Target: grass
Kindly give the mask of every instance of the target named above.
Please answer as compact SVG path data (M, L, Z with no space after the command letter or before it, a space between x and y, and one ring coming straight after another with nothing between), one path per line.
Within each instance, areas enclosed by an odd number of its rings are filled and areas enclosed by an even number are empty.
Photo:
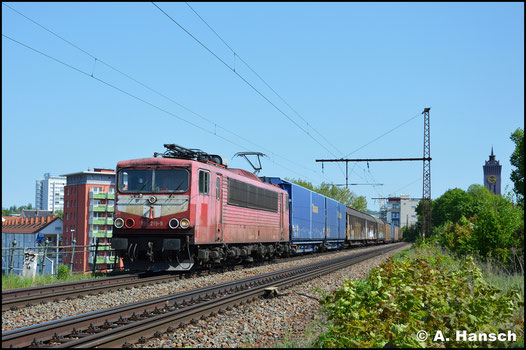
M108 274L98 273L94 274L96 275L88 274L72 274L62 279L58 279L57 277L49 275L38 275L33 279L29 277L23 277L18 275L10 274L2 274L2 290L18 288L25 288L34 286L66 282L70 282L89 279L96 278L106 277Z

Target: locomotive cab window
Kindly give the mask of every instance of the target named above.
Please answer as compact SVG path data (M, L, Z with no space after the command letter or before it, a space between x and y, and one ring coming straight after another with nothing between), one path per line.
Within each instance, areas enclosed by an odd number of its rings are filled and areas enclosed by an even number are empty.
M161 193L166 192L170 193L179 192L185 192L188 190L189 174L186 169L123 169L118 172L118 188L121 193Z
M202 194L209 194L209 172L204 170L199 170L199 193Z

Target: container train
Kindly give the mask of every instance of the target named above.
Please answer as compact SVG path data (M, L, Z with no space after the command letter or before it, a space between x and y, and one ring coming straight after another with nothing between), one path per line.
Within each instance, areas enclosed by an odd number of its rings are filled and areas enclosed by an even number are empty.
M143 271L188 270L198 266L207 266L248 262L311 252L345 248L353 245L401 241L400 227L392 225L303 187L277 177L259 177L245 170L229 168L225 159L221 156L208 154L196 149L189 149L173 144L165 144L166 151L151 158L136 159L118 162L116 170L116 190L113 237L111 244L127 269Z

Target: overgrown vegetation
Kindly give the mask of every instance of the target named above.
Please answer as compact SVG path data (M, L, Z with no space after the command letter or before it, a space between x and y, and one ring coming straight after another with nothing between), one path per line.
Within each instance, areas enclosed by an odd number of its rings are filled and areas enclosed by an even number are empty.
M404 253L373 269L368 277L363 281L349 280L338 290L324 297L321 302L332 324L327 332L318 337L313 345L317 347L486 347L522 346L524 341L524 313L523 290L519 291L511 284L500 289L488 283L483 273L471 256L460 260L441 252L437 245L425 243L411 253ZM517 342L503 342L455 341L456 330L472 333L495 333L511 331L517 335ZM442 331L449 341L433 341L436 330ZM430 336L424 341L420 341L416 336L419 331L426 331Z
M288 181L304 187L328 197L338 201L346 205L361 211L367 211L367 202L365 196L358 196L347 188L340 188L334 185L323 182L318 186L314 187L312 183L305 180L299 179L294 179L284 178Z
M457 188L450 189L438 198L432 201L432 214L433 234L442 246L457 255L472 254L481 260L500 264L503 269L523 274L524 270L524 145L524 131L518 127L510 136L516 147L510 158L510 163L517 169L513 169L510 177L514 184L514 193L508 192L503 196L495 195L481 185L475 184L470 186L467 191ZM421 202L416 209L419 219L417 225L403 229L404 240L414 242L421 234Z
M69 274L69 269L65 266L61 264L57 276L45 275L41 275L37 274L34 280L29 277L23 277L19 275L9 274L2 274L2 289L25 288L34 286L65 282L69 282L87 279L105 277L108 275L103 273L89 274L81 274L77 273L73 274ZM64 266L65 268L60 269Z
M517 202L522 206L524 202L524 139L524 131L522 128L518 128L511 134L510 138L515 144L516 148L510 157L510 162L516 169L512 170L510 177L514 184L514 191L516 196Z
M503 196L494 195L481 185L471 185L467 192L457 188L448 191L433 202L433 216L434 234L443 247L460 256L467 254L472 254L483 260L491 259L503 264L506 269L516 272L523 272L524 258L524 213L522 207L514 204L510 194Z
M57 274L56 276L58 280L64 280L68 278L70 274L70 272L69 268L65 265L59 265L57 269Z

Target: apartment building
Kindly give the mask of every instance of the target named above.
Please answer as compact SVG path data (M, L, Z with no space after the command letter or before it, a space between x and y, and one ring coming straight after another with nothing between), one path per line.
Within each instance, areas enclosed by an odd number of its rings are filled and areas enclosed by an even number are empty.
M35 209L42 210L48 210L52 212L59 210L63 210L64 204L64 187L66 184L66 178L63 176L51 176L50 173L44 174L44 179L40 180L36 180Z
M418 204L419 200L418 198L411 198L410 196L401 194L400 197L389 197L387 202L386 215L386 221L400 227L409 226L416 224L417 220L416 208Z
M99 244L97 257L95 261L92 253L86 248L79 248L78 253L75 249L73 265L73 271L88 271L93 268L93 264L98 264L97 268L102 269L108 268L110 264L114 264L115 258L110 249L110 240L112 236L115 189L115 171L111 169L104 169L96 168L92 170L84 171L64 175L67 179L65 190L63 245L68 246L75 240L75 246L84 246L95 245L98 238ZM67 256L64 261L68 264L72 261Z

